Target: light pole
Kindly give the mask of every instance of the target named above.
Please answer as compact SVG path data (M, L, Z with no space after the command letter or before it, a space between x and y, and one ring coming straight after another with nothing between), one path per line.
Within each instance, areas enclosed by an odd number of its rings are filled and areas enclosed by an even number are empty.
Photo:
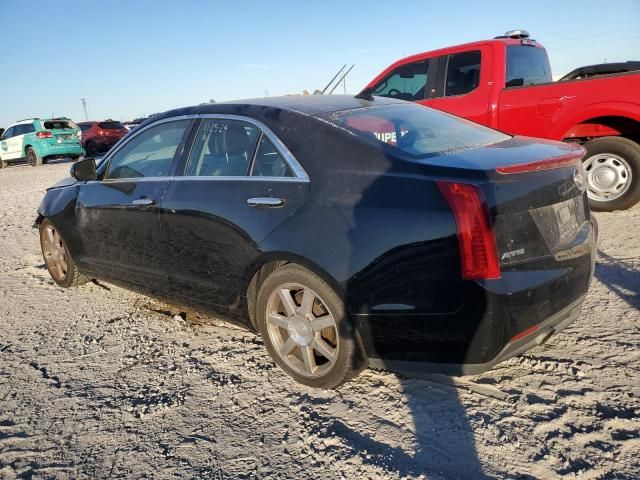
M85 121L88 121L88 115L86 105L86 100L83 96L83 98L81 98L81 101L83 108L84 113Z

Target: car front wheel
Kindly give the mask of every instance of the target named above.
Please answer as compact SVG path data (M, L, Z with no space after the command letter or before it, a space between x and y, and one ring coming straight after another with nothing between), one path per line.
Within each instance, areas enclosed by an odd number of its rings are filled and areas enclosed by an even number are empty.
M587 152L583 160L583 164L586 174L589 202L592 209L602 211L611 211L628 209L640 200L640 145L632 140L620 137L602 137L584 143Z
M60 286L66 288L77 286L90 280L79 272L75 263L70 255L66 244L60 233L50 220L44 218L39 228L41 248L44 260L49 273L54 281Z
M276 364L297 381L308 386L319 388L335 388L359 373L365 363L365 357L356 332L346 314L343 302L333 289L317 275L298 265L288 264L270 274L260 288L256 306L258 325L267 349Z

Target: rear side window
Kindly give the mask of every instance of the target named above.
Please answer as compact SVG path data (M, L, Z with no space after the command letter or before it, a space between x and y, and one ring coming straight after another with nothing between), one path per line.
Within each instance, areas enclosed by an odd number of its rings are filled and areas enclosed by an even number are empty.
M35 128L33 124L25 124L23 125L22 126L22 134L26 134L35 132Z
M391 105L340 111L321 116L326 120L368 141L417 158L439 155L496 143L509 139L509 136L455 116L414 104Z
M513 45L507 47L506 87L533 85L552 82L551 71L546 51L542 48L527 46Z
M444 96L462 95L470 92L477 88L479 84L481 61L481 55L480 51L471 51L461 53L448 55Z
M249 166L261 131L252 124L236 120L214 119L205 119L200 126L189 159L186 176L246 176L249 170Z
M121 129L125 128L120 122L114 121L107 121L103 122L99 122L98 125L101 129Z
M68 129L73 128L70 124L70 122L64 121L53 120L51 121L45 121L43 125L45 129L49 130L60 129Z
M78 125L82 132L83 131L89 130L92 126L92 124L90 123L82 123L78 124Z
M425 99L425 94L428 72L428 61L422 61L401 66L394 71L374 87L373 95L395 98L410 101L416 101Z
M276 177L293 177L293 173L290 168L270 140L264 134L260 140L251 173L251 176Z
M108 169L105 176L106 179L114 179L150 177L163 177L168 175L171 164L189 123L189 120L180 120L155 125L135 136L114 154L110 159Z

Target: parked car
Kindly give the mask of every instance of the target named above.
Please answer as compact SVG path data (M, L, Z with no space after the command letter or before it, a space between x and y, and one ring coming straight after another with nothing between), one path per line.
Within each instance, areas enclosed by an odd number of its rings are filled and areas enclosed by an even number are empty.
M38 118L22 120L8 127L0 138L0 168L5 167L10 163L25 160L31 165L36 166L46 163L51 159L58 158L70 158L78 159L84 152L80 142L80 131L76 124L66 117L43 119Z
M378 97L366 102L346 95L273 98L179 109L152 117L112 149L97 168L91 158L72 165L72 177L47 190L36 218L44 259L54 282L66 288L96 278L217 314L259 331L273 360L298 382L315 387L336 387L367 365L405 371L418 369L457 373L476 373L549 338L577 317L594 269L597 226L588 209L581 164L582 147L558 142L512 137L441 112L406 102ZM399 141L393 145L377 139L374 132L392 125Z
M524 135L581 144L588 152L583 159L590 202L593 209L609 211L629 208L640 200L640 81L640 72L636 71L554 82L545 49L529 37L527 31L512 31L492 40L481 41L418 54L397 61L382 72L365 87L363 95L373 94L412 101L457 115L510 134Z
M122 138L128 133L128 129L118 121L110 120L100 122L94 121L82 122L78 124L82 132L82 144L86 151L87 155L93 157L106 152Z

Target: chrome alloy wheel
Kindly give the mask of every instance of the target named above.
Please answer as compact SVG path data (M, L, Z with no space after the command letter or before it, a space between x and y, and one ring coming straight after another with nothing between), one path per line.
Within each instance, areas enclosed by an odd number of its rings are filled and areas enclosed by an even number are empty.
M604 153L594 155L585 160L583 164L587 177L587 183L588 197L593 200L605 202L614 200L625 194L632 184L632 175L631 168L625 159L617 155L608 153Z
M66 251L61 237L55 228L51 226L47 226L42 233L42 244L45 261L50 272L57 280L62 281L66 278L68 267Z
M271 294L267 303L266 320L268 334L276 352L283 361L297 373L307 377L316 378L325 375L334 365L337 359L340 345L336 322L333 315L328 309L325 303L317 294L307 287L299 284L284 284L275 289Z

